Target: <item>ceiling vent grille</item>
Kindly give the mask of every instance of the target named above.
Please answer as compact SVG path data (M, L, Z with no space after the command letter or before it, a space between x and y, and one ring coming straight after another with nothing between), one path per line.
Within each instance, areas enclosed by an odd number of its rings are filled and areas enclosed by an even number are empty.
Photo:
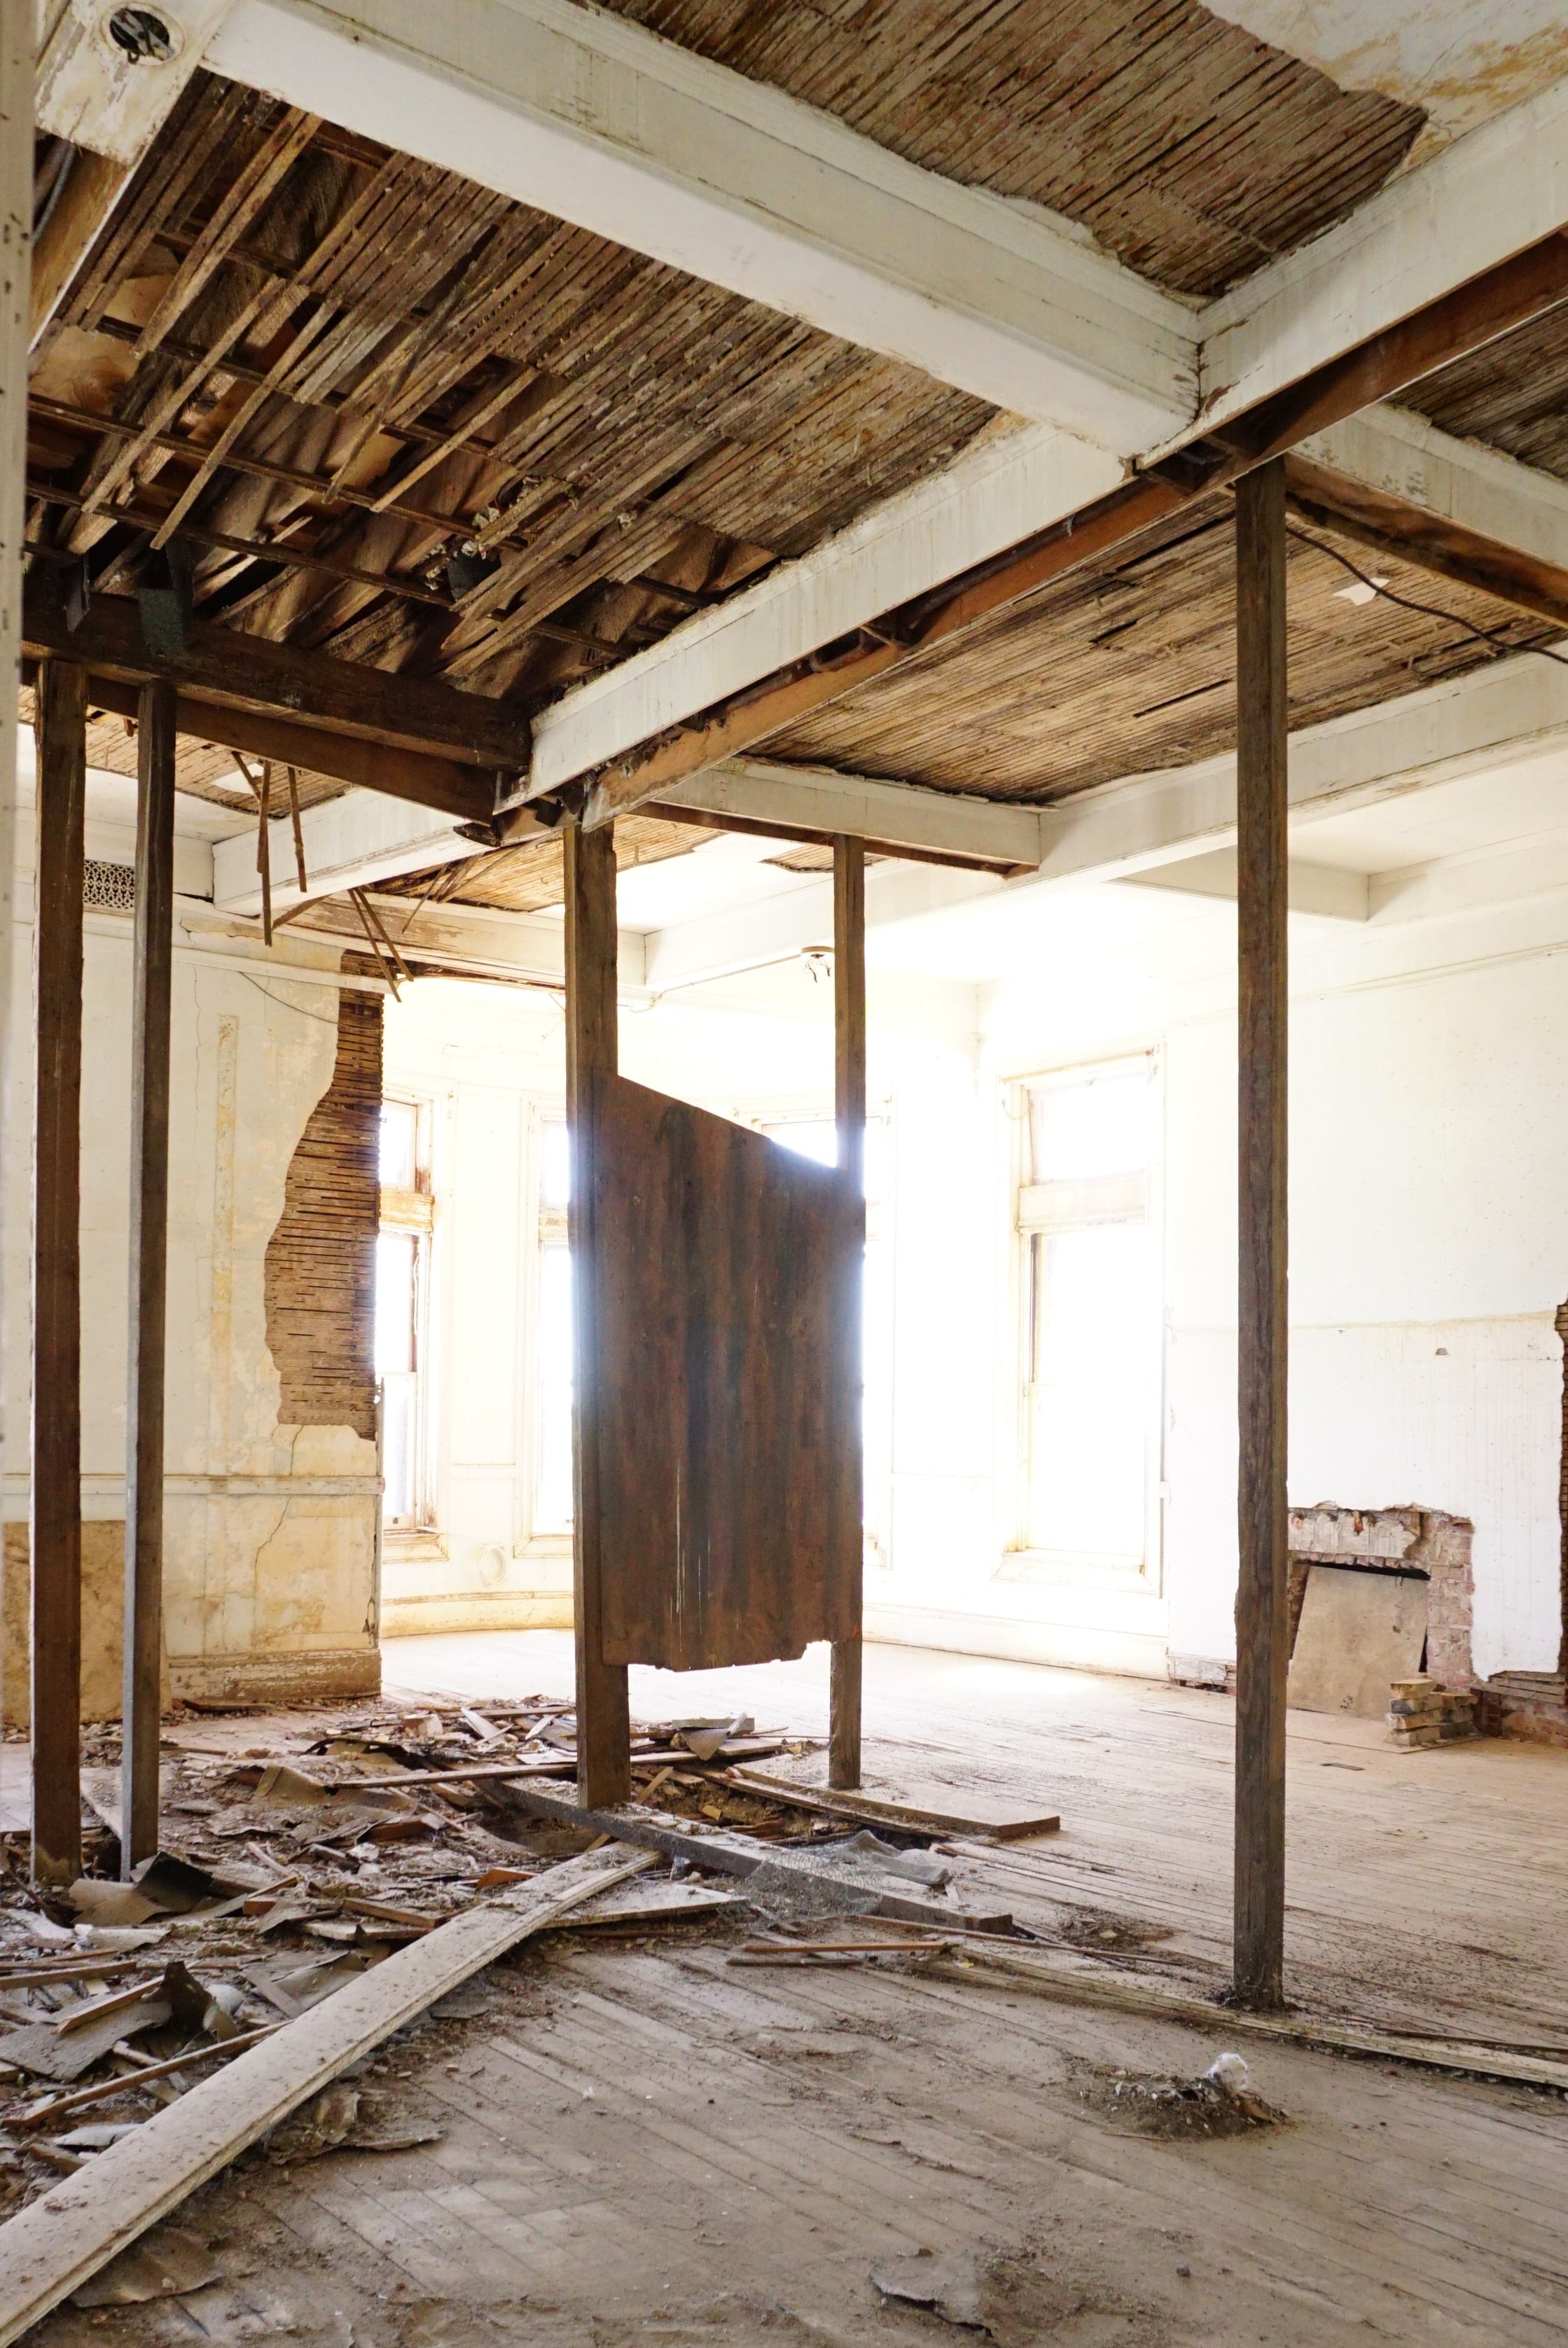
M132 865L88 858L84 862L83 906L94 910L127 913L135 911L135 869Z

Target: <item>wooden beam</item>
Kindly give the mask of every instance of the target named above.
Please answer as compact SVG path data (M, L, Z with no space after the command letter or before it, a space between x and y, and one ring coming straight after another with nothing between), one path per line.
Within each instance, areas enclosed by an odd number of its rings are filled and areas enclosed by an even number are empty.
M127 1455L121 1785L121 1874L126 1879L160 1848L159 1753L161 1692L166 1290L176 731L175 689L162 681L143 686L139 716L132 1019L130 1199L128 1324Z
M292 717L226 706L181 692L177 695L176 731L186 737L328 777L466 821L488 822L494 803L495 785L491 775L453 760L388 747L294 721ZM91 705L113 714L135 718L139 709L139 685L98 674L91 680Z
M36 1039L33 1177L33 1383L30 1521L31 1634L32 1858L35 1880L67 1884L80 1873L80 1327L79 1197L87 677L80 664L51 661L45 667L39 701L36 798Z
M1372 553L1413 565L1434 575L1481 592L1560 628L1568 629L1568 572L1514 548L1477 536L1439 515L1337 473L1305 458L1293 455L1285 460L1287 492L1292 509L1313 528L1337 532Z
M30 315L30 345L36 348L57 313L77 272L108 221L133 173L131 166L78 146L67 167L67 175L36 244L33 258Z
M732 758L866 685L931 654L1044 586L1126 543L1197 495L1227 485L1250 468L1568 299L1568 232L1551 237L1295 383L1207 438L1194 438L1155 468L988 561L951 575L944 585L860 623L855 633L746 685L675 726L649 725L645 741L624 745L594 769L584 819L590 828L617 813L625 813L719 759ZM542 732L543 741L559 740L576 695L567 695ZM686 631L676 630L658 654L676 658ZM551 788L567 778L554 757Z
M830 1468L837 1488L838 1567L853 1588L856 1630L831 1648L829 1785L837 1789L852 1789L861 1783L862 1649L860 1623L863 1577L863 1490L862 1382L866 1083L865 847L861 839L840 835L834 841L835 1108L839 1167L857 1205L857 1238L838 1297L846 1414L835 1430L836 1454Z
M578 1779L583 1803L595 1807L626 1801L631 1792L629 1700L626 1666L606 1663L603 1653L603 1573L599 1450L614 1433L602 1425L594 1188L595 1142L594 1079L616 1072L618 1053L616 979L615 854L613 825L589 836L573 823L564 829L567 1097L571 1167L568 1214L574 1322L573 1443L573 1537Z
M1260 2010L1282 2006L1284 1887L1285 1694L1288 1647L1286 1461L1287 1277L1286 933L1288 873L1286 829L1287 703L1284 470L1277 458L1237 484L1237 732L1239 1005L1239 1453L1234 1886L1234 1992L1238 2003Z
M145 644L137 603L129 597L98 597L73 632L69 626L57 578L35 569L26 581L24 603L25 647L29 654L79 661L94 675L139 685L155 676L220 707L293 719L372 744L439 755L471 767L507 773L527 767L531 736L526 717L505 704L429 679L398 676L363 664L335 660L261 637L193 620L185 650L177 656L161 655Z

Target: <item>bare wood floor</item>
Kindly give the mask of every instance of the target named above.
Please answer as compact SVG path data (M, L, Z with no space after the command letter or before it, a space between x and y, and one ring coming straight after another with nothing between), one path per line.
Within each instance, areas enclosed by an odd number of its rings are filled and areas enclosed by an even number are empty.
M1228 2141L1158 2142L1085 2099L1113 2071L1195 2073L1227 2042L1222 2013L1211 2032L1058 2005L1003 1984L732 1968L722 1939L600 1945L564 1934L490 1975L479 2013L433 2024L390 2053L377 2084L445 2130L441 2143L377 2158L340 2152L294 2170L251 2165L208 2188L184 2221L215 2250L224 2280L171 2303L51 2320L39 2348L256 2339L284 2331L338 2348L527 2342L531 2348L704 2348L711 2343L931 2348L963 2338L937 2316L880 2302L867 2270L887 2254L965 2249L1009 2260L1018 2295L993 2330L1000 2348L1163 2348L1164 2343L1334 2348L1355 2337L1436 2344L1568 2343L1568 2107L1553 2096L1249 2044L1255 2085L1290 2120ZM1568 1760L1495 1746L1422 1757L1390 1755L1357 1725L1293 1720L1293 1979L1357 2010L1490 2020L1491 2034L1564 2042ZM1191 1982L1222 1962L1230 1708L1222 1698L944 1656L872 1650L866 1680L879 1781L984 1787L1060 1805L1061 1841L964 1861L966 1879L1041 1921L1076 1907L1178 1927L1157 1953ZM387 1675L400 1687L492 1696L569 1685L568 1643L540 1634L398 1644ZM759 1719L820 1725L822 1679L806 1663L725 1676ZM645 1716L729 1702L732 1686L647 1679L633 1694Z

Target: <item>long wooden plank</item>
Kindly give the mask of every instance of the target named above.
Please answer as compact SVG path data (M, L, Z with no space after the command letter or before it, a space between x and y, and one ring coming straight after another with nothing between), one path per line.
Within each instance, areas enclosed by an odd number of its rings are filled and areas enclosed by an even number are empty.
M346 2068L480 1970L581 1903L656 1863L652 1855L614 1848L564 1862L544 1878L472 1909L405 1948L229 2064L0 2227L0 2348L6 2348L102 2266Z
M567 1100L572 1170L568 1210L573 1312L573 1564L579 1786L584 1802L599 1806L626 1801L631 1793L629 1697L626 1665L605 1661L603 1635L603 1544L601 1447L606 1439L598 1304L596 1078L615 1073L618 1052L614 827L589 835L572 823L564 833Z
M859 838L838 836L834 841L835 1111L840 1175L851 1204L853 1226L846 1234L841 1260L833 1264L837 1409L830 1432L833 1568L849 1595L852 1626L831 1648L829 1782L836 1789L859 1787L861 1765L863 1549L862 1329L865 1235L866 1004L865 967L865 845Z
M790 1779L739 1764L727 1773L732 1781L745 1788L785 1800L808 1810L871 1825L880 1824L947 1835L963 1835L1005 1842L1060 1831L1058 1813L1002 1807L987 1818L977 1807L963 1808L960 1801L939 1807L927 1804L913 1805L857 1792L836 1793L801 1787Z
M34 1876L39 1882L70 1882L80 1871L80 1614L81 1594L79 1207L87 679L82 664L61 660L46 665L39 699L36 808L36 1033L33 1182L33 1379L30 1540L32 1604L31 1709Z
M159 1849L160 1723L161 1692L165 1363L170 1066L170 1055L174 870L176 697L173 686L160 680L142 687L138 739L138 813L133 958L131 1130L127 1381L127 1462L121 1781L121 1875L126 1879Z
M1239 1001L1239 1473L1233 1954L1235 1995L1243 2005L1266 2010L1283 2004L1286 1665L1288 1659L1286 1452L1287 1272L1286 1117L1287 703L1284 468L1279 458L1238 482L1236 545Z
M24 646L29 655L77 660L97 675L138 684L159 676L217 706L285 716L376 744L439 754L476 767L510 773L527 767L531 736L526 717L500 702L430 679L400 676L198 621L192 622L186 649L177 656L155 653L144 641L138 605L126 597L99 597L73 632L67 624L58 574L35 572L26 580L24 601Z

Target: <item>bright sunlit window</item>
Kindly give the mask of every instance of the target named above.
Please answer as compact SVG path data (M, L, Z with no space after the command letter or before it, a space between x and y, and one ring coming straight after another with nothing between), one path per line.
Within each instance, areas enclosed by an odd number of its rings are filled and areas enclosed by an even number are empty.
M435 1209L428 1175L428 1104L389 1098L382 1105L379 1150L380 1214L377 1257L376 1366L382 1395L384 1525L390 1531L411 1532L432 1522L429 1419L431 1389L428 1361L430 1262Z
M1158 1071L1150 1056L1033 1081L1017 1088L1024 1145L1017 1207L1024 1356L1024 1547L1060 1560L1142 1569L1150 1550L1150 1501L1158 1473L1160 1268L1151 1197L1157 1145Z

